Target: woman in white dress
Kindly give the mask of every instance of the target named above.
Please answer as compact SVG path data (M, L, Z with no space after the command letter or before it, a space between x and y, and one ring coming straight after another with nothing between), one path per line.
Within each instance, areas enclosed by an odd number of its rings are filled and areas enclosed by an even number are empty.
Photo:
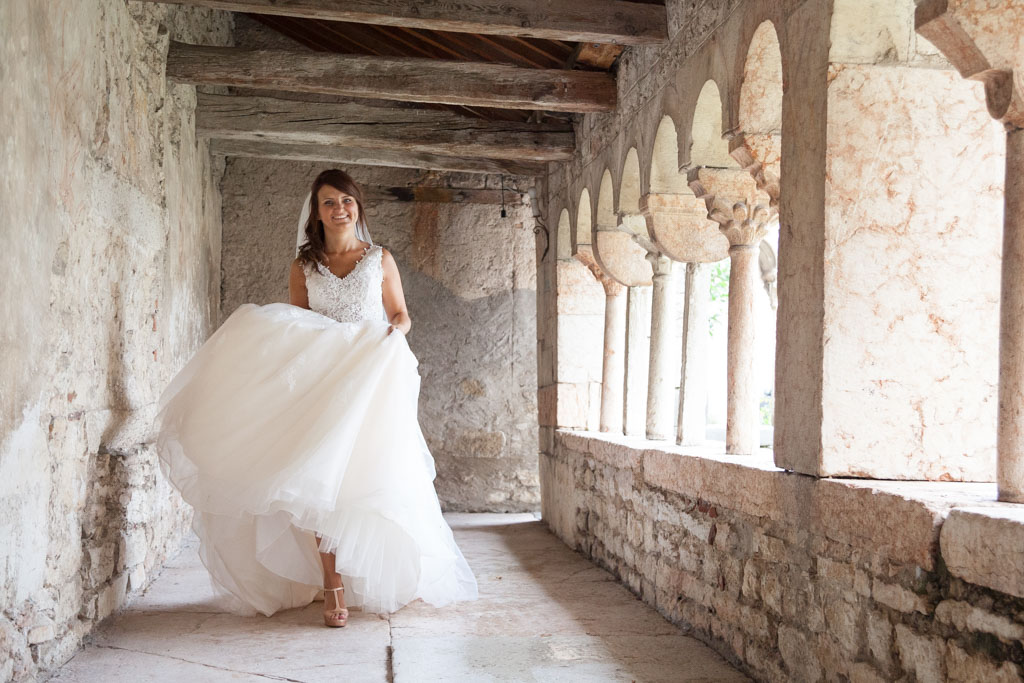
M419 378L405 335L411 327L397 266L390 253L368 240L360 189L346 173L331 169L320 174L313 183L304 242L290 270L290 304L243 305L229 317L171 383L160 400L158 444L163 470L195 510L193 526L201 541L200 554L216 585L230 594L235 609L266 614L310 603L322 585L325 590L325 625L345 626L350 605L377 612L392 612L418 597L436 606L477 597L477 584L443 519L432 482L435 470L417 421Z

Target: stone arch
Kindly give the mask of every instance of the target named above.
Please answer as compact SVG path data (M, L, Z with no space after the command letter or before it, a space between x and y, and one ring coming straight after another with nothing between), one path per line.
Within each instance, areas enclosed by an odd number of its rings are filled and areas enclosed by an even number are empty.
M624 159L620 179L618 210L618 214L629 213L636 213L639 209L640 188L641 178L638 152L635 147L630 147Z
M642 177L638 151L636 147L631 147L628 151L623 162L618 195L618 215L620 224L628 230L636 234L647 236L646 224L640 213L640 206Z
M772 22L767 20L759 25L750 41L743 69L743 75L739 96L739 124L744 134L782 134L782 108L783 86L782 55L778 35Z
M672 118L666 115L662 117L657 129L652 150L650 177L650 191L660 193L690 193L685 177L679 173L678 163L679 153L679 140L676 125Z
M617 227L618 223L615 210L615 201L614 186L610 169L606 169L602 175L599 188L597 202L597 209L594 223L596 230L613 230Z
M702 88L695 107L691 127L691 148L689 157L691 165L715 168L736 168L739 164L729 155L729 142L723 138L726 127L722 100L718 85L713 79L708 79Z
M560 211L557 229L556 246L556 257L561 261L572 257L571 233L571 221L568 209L564 208Z
M577 206L576 215L576 220L572 226L574 239L573 240L573 254L577 253L580 247L586 246L589 247L592 243L592 234L593 228L591 199L589 189L585 187L581 191Z
M602 175L598 196L592 243L592 248L595 260L602 272L621 284L628 286L649 285L652 280L652 269L646 258L646 251L636 243L632 234L620 228L620 221L615 209L617 205L613 177L611 171L606 168Z
M759 190L767 193L771 205L777 206L780 192L783 83L782 52L775 26L771 21L764 21L758 27L751 38L743 68L743 74L739 95L739 132L731 143L733 158L755 178Z

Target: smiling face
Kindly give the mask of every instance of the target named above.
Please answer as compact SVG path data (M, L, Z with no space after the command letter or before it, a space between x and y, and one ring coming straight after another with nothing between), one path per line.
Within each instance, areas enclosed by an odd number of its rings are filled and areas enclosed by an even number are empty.
M319 217L323 224L326 231L343 232L347 230L354 230L359 218L359 208L356 198L330 185L325 185L317 191Z

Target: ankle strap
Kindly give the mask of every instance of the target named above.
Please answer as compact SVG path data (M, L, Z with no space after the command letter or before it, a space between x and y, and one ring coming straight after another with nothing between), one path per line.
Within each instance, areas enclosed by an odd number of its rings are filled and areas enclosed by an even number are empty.
M324 588L325 592L329 591L332 592L340 591L344 592L345 589L343 585L342 587L334 588Z

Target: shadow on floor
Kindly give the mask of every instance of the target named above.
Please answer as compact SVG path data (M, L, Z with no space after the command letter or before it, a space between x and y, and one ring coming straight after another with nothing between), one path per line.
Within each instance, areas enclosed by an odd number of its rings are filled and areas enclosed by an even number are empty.
M323 628L320 603L266 617L245 617L223 612L197 555L194 539L140 598L96 633L91 643L51 679L63 683L93 681L309 681L573 681L746 681L711 649L685 635L615 581L610 575L567 548L531 515L454 514L447 517L480 585L480 600L435 608L418 601L387 617L354 611L346 629Z

